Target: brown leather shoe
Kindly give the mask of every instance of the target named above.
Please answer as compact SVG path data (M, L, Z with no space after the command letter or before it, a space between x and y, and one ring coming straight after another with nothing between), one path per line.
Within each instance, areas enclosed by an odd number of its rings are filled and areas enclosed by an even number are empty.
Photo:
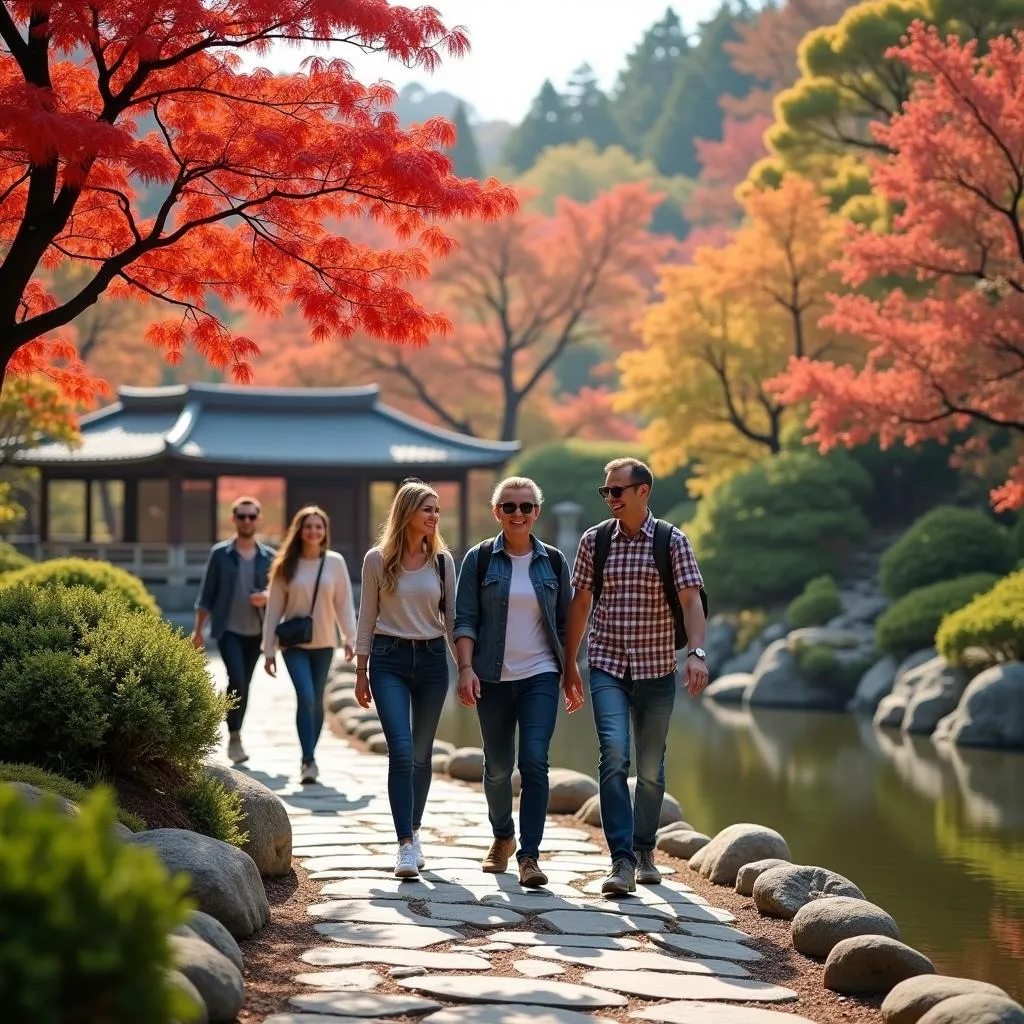
M531 857L521 859L519 863L519 878L521 886L529 888L538 888L548 884L548 877L539 867L537 860Z
M482 871L489 873L501 873L506 871L510 857L515 853L517 843L513 836L504 838L495 838L481 866Z

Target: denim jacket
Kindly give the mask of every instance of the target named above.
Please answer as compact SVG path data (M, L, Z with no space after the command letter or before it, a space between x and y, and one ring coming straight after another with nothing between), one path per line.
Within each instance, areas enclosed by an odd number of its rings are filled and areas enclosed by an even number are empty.
M473 670L482 681L499 681L504 660L508 605L512 574L512 561L505 552L503 534L499 533L493 542L491 558L481 586L477 586L478 546L472 547L463 560L457 585L454 639L468 637L474 641ZM553 653L560 667L564 667L563 647L567 613L571 595L569 566L563 556L561 577L556 576L555 567L543 545L531 535L534 552L528 571L539 601L543 624Z
M238 556L233 538L214 545L209 555L194 608L207 611L210 615L210 631L213 638L219 640L226 628L238 570ZM266 589L270 567L275 555L275 549L257 540L254 570L254 586L257 591Z

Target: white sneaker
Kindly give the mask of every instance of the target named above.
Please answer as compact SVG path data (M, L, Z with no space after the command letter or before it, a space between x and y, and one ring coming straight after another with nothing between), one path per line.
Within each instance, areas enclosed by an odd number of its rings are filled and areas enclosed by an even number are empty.
M419 878L419 873L416 851L414 845L409 843L399 846L394 873L395 878Z
M227 751L228 758L235 764L240 764L246 762L249 758L243 747L239 733L230 733Z
M425 860L422 848L419 830L414 832L412 845L416 855L416 864L419 869L423 869L425 866Z
M315 783L318 779L318 767L315 760L302 764L300 779L300 783Z

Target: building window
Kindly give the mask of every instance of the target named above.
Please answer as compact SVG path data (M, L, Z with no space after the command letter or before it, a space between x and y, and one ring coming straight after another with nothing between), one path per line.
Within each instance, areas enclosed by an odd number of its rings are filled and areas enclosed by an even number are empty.
M216 539L211 535L215 528L215 498L214 481L210 479L194 479L182 481L183 542L187 544L210 544Z
M138 542L145 544L169 544L169 524L170 486L167 480L152 479L138 481Z
M49 541L67 543L77 543L86 541L86 517L87 485L84 480L51 480L48 485L47 520Z
M92 541L98 543L120 542L124 540L124 482L120 480L94 480L91 484L91 517Z
M232 477L224 476L217 479L217 525L220 536L230 536L234 530L232 519L232 507L237 498L244 496L254 497L260 504L261 510L260 538L273 545L277 545L282 541L287 528L286 513L286 482L284 478L270 477Z

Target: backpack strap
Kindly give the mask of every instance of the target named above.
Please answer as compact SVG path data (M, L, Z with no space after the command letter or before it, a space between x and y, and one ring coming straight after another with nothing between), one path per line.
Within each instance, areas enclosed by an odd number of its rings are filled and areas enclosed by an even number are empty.
M446 566L443 553L439 553L436 557L436 570L438 574L440 586L440 596L438 608L442 623L446 618Z
M490 538L480 542L477 546L477 558L476 569L477 587L478 591L482 586L490 561L493 548L494 538Z
M598 604L603 588L603 577L604 567L610 550L611 538L617 522L613 519L608 519L598 525L595 531L595 546L593 560L593 579L592 598L594 605Z
M558 548L542 542L550 560L557 580L561 582L563 567L565 563L563 554Z
M675 615L677 608L681 616L681 608L678 597L678 593L674 585L671 556L672 524L656 518L654 526L653 547L654 559L662 584L666 600Z

